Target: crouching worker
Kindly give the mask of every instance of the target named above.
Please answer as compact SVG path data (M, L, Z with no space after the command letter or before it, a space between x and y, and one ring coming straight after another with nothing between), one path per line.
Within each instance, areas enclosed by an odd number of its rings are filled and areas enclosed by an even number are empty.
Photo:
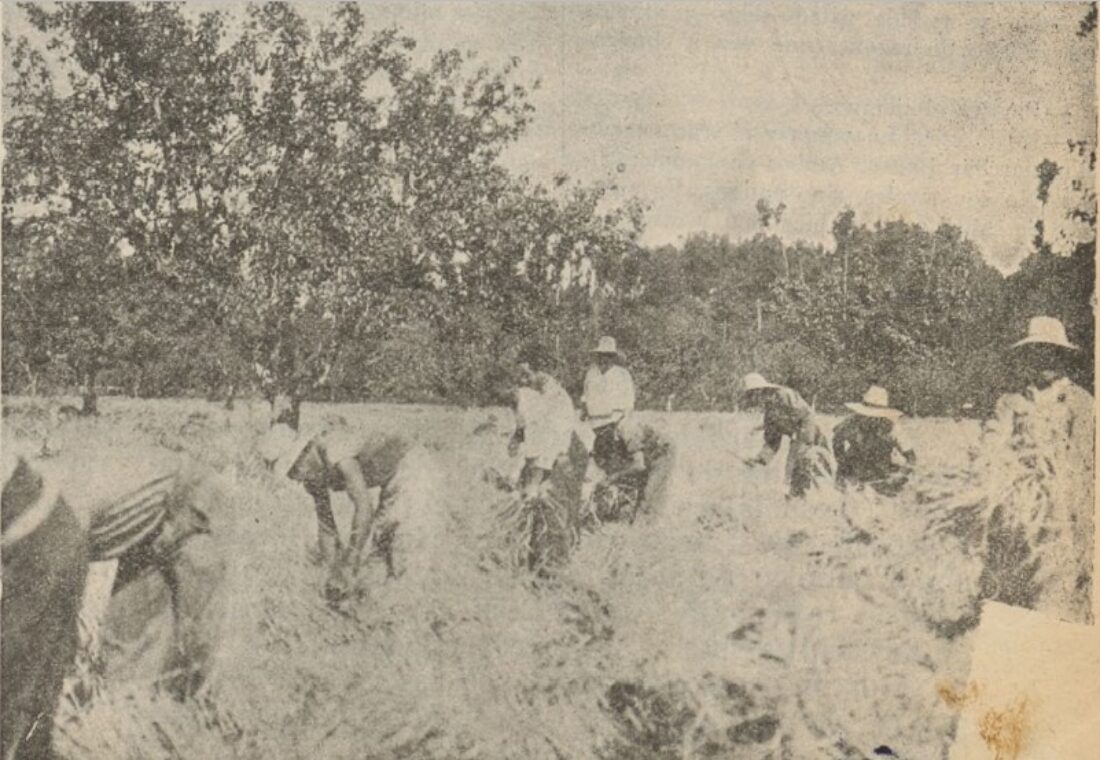
M603 482L604 486L624 484L636 488L637 496L630 519L642 515L653 517L660 515L664 509L675 458L675 448L671 441L652 427L631 416L620 424L620 434L630 461L623 467L609 474ZM602 520L624 518L613 505L605 504L597 499L597 516ZM605 511L610 505L610 512Z
M839 423L833 432L833 448L837 464L837 483L842 486L867 486L884 495L896 495L908 480L908 475L916 458L911 446L898 434L896 422L904 413L890 407L888 391L880 386L871 386L864 395L862 402L851 402L845 404L854 414Z
M95 659L99 654L100 628L107 624L113 634L140 633L146 623L136 611L148 608L150 599L166 590L173 620L172 641L162 668L162 685L178 700L193 695L205 681L212 663L224 609L224 585L227 567L225 538L212 528L212 520L228 520L232 501L228 488L216 473L194 462L177 460L160 465L159 473L120 493L111 493L93 507L88 533L89 571L81 609L81 630L85 648ZM136 464L130 471L139 474Z
M778 452L784 437L790 437L790 447L785 469L785 479L790 497L802 497L811 489L819 487L833 478L835 464L828 440L816 419L813 411L797 392L789 388L770 383L761 374L751 373L745 376L742 397L744 405L749 408L764 408L763 426L764 444L758 455L744 462L750 467L767 465Z
M439 470L427 450L399 435L375 434L357 435L349 431L327 431L314 435L298 435L286 425L276 424L261 445L261 455L276 472L302 484L313 499L318 527L318 559L330 567L323 594L331 604L337 605L349 596L360 570L368 544L385 561L388 577L400 577L413 570L419 571L430 561L437 532L429 523L438 516L440 492L437 481ZM346 492L354 507L347 544L341 542L331 506L332 492Z

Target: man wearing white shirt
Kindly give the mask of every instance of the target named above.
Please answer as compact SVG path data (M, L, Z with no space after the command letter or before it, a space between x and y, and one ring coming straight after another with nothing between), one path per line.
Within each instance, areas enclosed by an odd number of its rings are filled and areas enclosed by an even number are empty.
M625 448L618 433L618 424L635 409L635 390L633 380L628 370L615 362L620 356L614 337L603 336L592 351L595 361L586 374L582 399L584 414L596 436L593 451L593 457L600 468L607 472L619 469L615 466L617 458L626 458Z
M520 486L528 498L538 494L561 456L569 451L577 423L576 415L570 397L557 381L545 371L533 369L528 361L521 361L519 367L520 383L515 395L515 430L509 444L509 453L514 456L522 451L525 463L520 478Z

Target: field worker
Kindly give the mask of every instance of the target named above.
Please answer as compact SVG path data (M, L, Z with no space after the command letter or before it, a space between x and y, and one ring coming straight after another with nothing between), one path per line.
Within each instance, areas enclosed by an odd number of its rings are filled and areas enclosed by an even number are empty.
M579 420L570 398L554 378L542 370L548 363L548 358L536 350L528 349L521 356L518 369L518 386L514 394L516 427L509 444L509 455L523 457L524 462L519 481L525 502L533 506L536 498L540 500L530 519L529 532L521 537L522 550L518 558L528 570L542 572L567 561L581 529L581 509L592 441L591 429Z
M160 670L167 675L160 681L171 695L180 700L195 693L205 680L213 660L224 607L225 580L227 575L226 536L233 506L231 487L218 473L186 457L154 455L144 448L112 448L99 452L81 452L79 457L42 466L56 472L73 507L89 516L87 535L90 564L80 612L82 644L93 660L100 655L100 629L113 618L122 622L125 629L143 636L149 621L140 618L158 610L153 603L166 587L173 621L171 645Z
M431 557L428 542L438 537L428 524L439 511L438 467L424 448L399 435L328 430L315 434L297 434L282 422L272 427L260 446L260 453L274 471L302 484L314 501L317 519L319 559L331 567L324 591L329 603L336 604L346 599L362 563L364 548L373 537L374 548L386 562L388 577L400 577L413 568L419 571ZM347 547L342 546L331 507L330 493L345 491L354 507Z
M873 384L864 395L861 402L851 402L844 404L854 413L838 424L833 432L833 449L837 465L836 478L839 485L866 485L883 494L896 495L907 479L904 472L915 463L915 455L910 445L898 434L896 422L904 413L889 406L889 394L885 388Z
M624 456L621 439L618 432L619 423L634 410L635 402L634 382L628 370L619 363L621 356L613 337L605 336L600 338L597 345L592 351L594 363L586 373L582 398L582 412L594 433L593 456L597 464L606 472L618 469L616 460Z
M65 676L73 666L78 644L77 618L87 570L87 545L83 527L54 484L29 464L29 452L17 453L7 440L0 451L3 464L2 527L0 550L3 571L2 639L0 662L0 750L4 759L50 758L52 727Z
M540 493L559 456L567 453L573 436L578 427L578 419L570 396L558 382L544 370L550 359L537 347L530 347L521 354L518 365L518 386L515 392L515 429L509 443L509 456L515 456L522 452L524 461L519 480L519 486L526 498L532 498Z
M620 431L625 449L630 457L629 463L621 469L610 474L605 482L610 484L622 481L634 481L639 487L636 514L654 517L663 513L675 459L675 447L669 439L651 426L641 422L632 415L620 423Z
M1068 339L1062 322L1043 315L1030 320L1026 336L1012 345L1012 357L1022 374L1021 383L1026 386L1022 394L1007 394L998 400L995 416L985 424L977 464L984 483L986 539L982 592L985 597L1046 612L1069 622L1091 623L1091 590L1093 573L1094 519L1093 497L1095 462L1093 397L1067 377L1078 357L1078 349Z
M764 445L758 455L744 462L751 467L769 464L778 451L784 436L790 437L790 448L785 470L785 479L788 485L788 496L803 497L809 490L832 478L835 466L827 438L817 422L813 411L797 392L789 388L770 383L759 373L751 373L745 376L742 396L743 404L749 408L764 408Z

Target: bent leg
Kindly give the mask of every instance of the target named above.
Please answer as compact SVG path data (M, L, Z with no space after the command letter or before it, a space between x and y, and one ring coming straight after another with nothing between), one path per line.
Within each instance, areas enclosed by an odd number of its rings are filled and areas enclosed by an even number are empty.
M321 563L327 563L332 562L338 557L341 550L341 544L331 505L330 495L326 485L314 483L306 483L305 488L314 500L318 529L318 545Z
M354 508L347 547L337 552L325 584L324 595L330 604L336 604L349 596L362 561L363 550L371 536L376 509L376 497L367 483L355 459L348 459L336 464Z
M348 546L345 553L345 559L349 568L353 573L357 572L362 559L363 550L370 537L375 516L378 506L379 495L366 481L357 461L352 458L339 463L337 467L343 478L348 495L353 504L353 514L350 529Z
M163 559L159 569L170 591L174 624L173 641L164 667L166 688L178 701L193 695L204 682L211 668L224 610L224 588L226 576L226 561L220 549L210 535L195 535L188 539L169 557Z

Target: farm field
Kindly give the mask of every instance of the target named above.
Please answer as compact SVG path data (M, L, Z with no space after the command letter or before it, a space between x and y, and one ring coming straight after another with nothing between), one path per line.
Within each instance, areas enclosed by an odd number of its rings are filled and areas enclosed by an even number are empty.
M605 526L583 537L570 565L557 579L538 583L492 561L501 494L480 478L486 466L507 471L508 410L357 404L304 404L303 428L325 425L367 426L414 435L434 452L443 472L437 513L424 523L433 527L431 573L420 585L385 580L381 563L368 567L369 593L347 616L328 610L319 596L324 572L307 561L316 526L309 498L301 488L267 473L253 449L268 420L266 404L242 402L230 413L208 402L102 399L100 418L52 424L40 410L61 400L6 398L4 438L51 450L42 465L68 477L63 487L78 507L106 488L123 457L148 465L184 454L219 469L233 494L232 507L211 519L231 559L223 630L213 677L199 697L181 705L159 696L152 685L168 628L167 615L151 613L158 590L147 584L119 595L109 618L106 673L91 676L91 699L64 698L56 730L57 746L71 758L806 758L945 758L956 716L939 694L962 683L969 667L967 626L952 626L969 608L979 569L971 545L927 530L945 496L966 489L961 473L978 424L937 419L904 421L924 473L895 500L822 493L791 503L781 496L782 460L749 472L739 460L759 447L758 417L736 414L640 413L675 441L678 457L667 511L642 524ZM342 495L333 504L345 535L351 505ZM116 462L96 476L89 462Z

